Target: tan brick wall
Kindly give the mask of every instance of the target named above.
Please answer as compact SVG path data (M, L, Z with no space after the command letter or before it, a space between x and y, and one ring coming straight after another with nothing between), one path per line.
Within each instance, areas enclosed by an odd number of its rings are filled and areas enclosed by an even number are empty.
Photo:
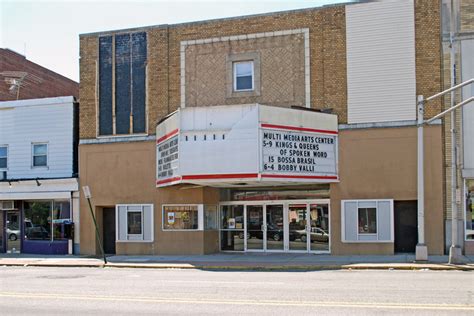
M86 138L96 138L96 120L97 92L98 42L98 37L80 37L80 98L79 121L79 136L81 139Z
M304 37L303 33L293 35L275 36L253 39L226 41L207 44L190 45L186 47L186 59L185 63L186 69L186 106L204 106L234 104L256 103L288 107L292 105L305 106L305 78ZM232 62L227 59L232 56L240 56L245 60L245 53L254 53L259 57L255 61L255 81L259 81L258 95L252 96L238 97L239 93L227 93L233 86L227 87L233 83L228 77ZM240 94L247 94L247 91Z
M460 6L460 31L461 33L468 32L473 32L474 30L474 0L459 0L461 1Z
M147 86L148 134L154 134L157 122L167 114L177 109L181 103L180 54L180 41L226 36L308 28L310 43L310 103L313 108L332 108L339 117L339 123L347 123L347 90L346 67L345 8L343 5L297 11L291 11L266 15L235 18L174 25L167 27L148 27L139 30L148 32L148 75ZM430 95L441 89L441 78L440 35L439 0L416 0L416 52L417 94ZM98 34L81 35L81 107L80 134L81 138L95 138L95 116L96 106L94 97L96 80L97 40ZM441 109L441 102L432 102L427 117Z
M441 17L440 13L441 5L439 0L415 0L415 31L416 65L416 94L427 97L433 95L442 90L442 84L441 77L442 73L441 64L442 59L441 54ZM425 118L430 118L437 114L441 111L441 100L437 99L429 103L425 109Z

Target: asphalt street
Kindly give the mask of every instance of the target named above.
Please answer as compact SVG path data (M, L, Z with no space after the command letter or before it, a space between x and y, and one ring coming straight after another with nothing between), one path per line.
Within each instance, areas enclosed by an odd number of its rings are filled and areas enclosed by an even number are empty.
M474 273L459 271L398 271L394 270L372 271L339 270L335 271L291 272L262 272L142 269L92 268L0 267L0 315L7 315L123 315L127 314L182 315L192 314L204 315L374 315L382 313L390 315L474 315Z

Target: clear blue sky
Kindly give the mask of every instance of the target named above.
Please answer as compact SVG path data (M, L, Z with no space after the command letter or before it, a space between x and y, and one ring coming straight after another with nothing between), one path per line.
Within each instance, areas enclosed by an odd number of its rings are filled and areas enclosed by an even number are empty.
M79 67L78 63L79 51L79 34L93 32L161 24L170 24L244 15L312 7L344 2L350 2L350 0L295 0L291 1L275 0L257 0L183 1L173 0L111 1L107 0L97 1L84 0L80 1L46 1L0 0L0 47L9 48L23 54L30 60L74 80L79 81Z

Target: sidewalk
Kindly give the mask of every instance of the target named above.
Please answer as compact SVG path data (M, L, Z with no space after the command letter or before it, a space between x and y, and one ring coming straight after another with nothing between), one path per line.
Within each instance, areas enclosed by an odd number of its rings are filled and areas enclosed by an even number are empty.
M298 271L349 269L382 269L415 270L423 269L438 270L453 270L474 271L474 256L465 256L466 264L452 265L448 264L448 256L430 256L428 262L421 263L415 262L415 255L369 256L340 256L305 254L249 254L220 253L209 255L179 256L107 256L108 262L105 266L102 259L83 256L54 256L19 254L0 254L0 266L73 267L100 267L123 268L146 268L224 270L248 270L275 271L300 270Z

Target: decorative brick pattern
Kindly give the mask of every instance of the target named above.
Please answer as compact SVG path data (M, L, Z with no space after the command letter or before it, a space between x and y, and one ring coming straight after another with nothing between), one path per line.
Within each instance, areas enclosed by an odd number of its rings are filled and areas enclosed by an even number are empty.
M185 49L188 55L191 44L186 48L182 47L183 41L188 44L202 40L201 46L220 47L218 42L211 39L234 36L240 42L250 42L258 39L248 38L248 34L266 33L269 35L281 32L306 29L303 53L310 66L305 76L304 85L294 83L294 89L286 88L280 90L273 88L280 78L270 76L269 80L275 82L268 87L274 104L289 105L292 98L300 104L301 94L304 93L312 108L321 109L330 108L338 115L340 123L347 123L346 43L345 38L345 5L333 6L275 13L261 15L164 26L143 27L131 31L147 31L148 47L147 84L147 96L148 134L153 135L157 122L169 113L181 107L181 99L187 97L181 87L186 84L185 76L181 76L181 66L189 62L182 53ZM440 23L439 0L416 0L415 4L416 24L416 50L417 94L429 95L441 89ZM95 97L96 82L97 36L125 32L117 31L81 35L81 106L80 134L82 139L96 137L96 104ZM277 59L291 54L280 45L280 52L273 51L269 58ZM441 103L434 102L426 116L430 116L441 109ZM202 80L207 89L215 84L214 78ZM200 60L202 68L216 66L209 61ZM195 89L189 92L191 98L202 98ZM287 74L291 71L289 65L281 64L281 70ZM266 79L262 77L262 98L265 92ZM238 102L255 102L255 98L244 98ZM216 92L221 100L225 94L225 89Z
M185 45L185 68L180 70L185 73L185 85L180 88L185 90L185 97L182 101L182 106L206 106L230 104L257 103L287 107L292 105L305 106L305 67L304 44L304 33L290 35L265 37L258 37L258 34L247 35L247 39L223 41L223 38L211 39L212 43L203 44ZM242 55L244 59L250 53L256 53L259 57L255 62L259 62L259 67L255 67L255 80L259 87L258 93L229 93L232 89L232 56Z

